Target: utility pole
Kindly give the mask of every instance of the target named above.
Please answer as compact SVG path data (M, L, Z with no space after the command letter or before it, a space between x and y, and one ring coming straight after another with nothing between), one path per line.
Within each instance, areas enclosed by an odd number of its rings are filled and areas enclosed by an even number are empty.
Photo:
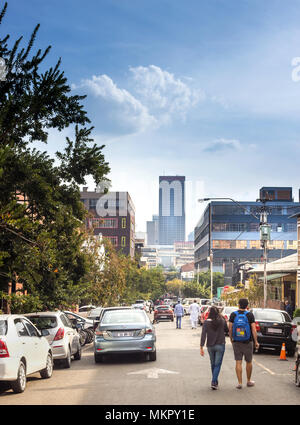
M213 299L213 255L212 236L212 203L210 203L209 207L210 213L209 220L210 232L210 236L209 240L210 244L210 269L211 287L211 303Z
M260 211L260 234L261 246L263 249L264 274L264 308L266 308L267 304L267 244L270 239L270 224L267 223L267 209L265 204L267 200L265 199L260 199L260 200L263 204Z

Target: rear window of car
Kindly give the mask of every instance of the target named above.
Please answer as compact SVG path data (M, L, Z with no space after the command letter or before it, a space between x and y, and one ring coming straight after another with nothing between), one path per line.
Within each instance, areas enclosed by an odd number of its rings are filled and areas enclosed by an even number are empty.
M45 329L52 329L57 327L58 326L57 322L57 318L54 316L27 316L32 323L40 330Z
M136 311L127 311L123 310L125 311L113 311L107 312L105 313L101 322L101 325L116 324L126 324L133 323L144 324L146 321L146 316L140 312L140 313Z
M159 306L158 305L157 310L168 310L171 308L168 306Z
M285 322L284 317L282 313L278 311L253 311L254 316L256 320L262 320L280 322Z
M0 335L6 335L7 331L7 321L5 320L0 320Z

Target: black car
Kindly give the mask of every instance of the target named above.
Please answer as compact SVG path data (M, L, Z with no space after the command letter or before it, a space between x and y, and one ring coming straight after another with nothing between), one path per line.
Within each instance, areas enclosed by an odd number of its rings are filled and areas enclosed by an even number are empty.
M291 318L287 312L275 309L255 308L251 310L254 315L256 327L258 343L260 344L260 349L265 348L271 348L280 350L284 342L285 344L287 356L294 356L297 341L292 338L292 334L296 327L292 322Z

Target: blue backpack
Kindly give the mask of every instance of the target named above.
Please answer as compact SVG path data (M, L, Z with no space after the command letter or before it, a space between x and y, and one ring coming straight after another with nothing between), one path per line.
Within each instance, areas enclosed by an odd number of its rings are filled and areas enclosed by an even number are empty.
M249 322L247 317L248 311L242 312L236 311L235 314L235 318L233 323L232 336L234 341L246 341L250 340L251 334L251 330Z

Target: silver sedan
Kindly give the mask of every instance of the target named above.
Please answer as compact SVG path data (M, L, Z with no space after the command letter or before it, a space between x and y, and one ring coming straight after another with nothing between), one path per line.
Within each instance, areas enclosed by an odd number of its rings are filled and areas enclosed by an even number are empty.
M95 332L94 351L95 363L102 362L104 354L117 353L117 354L128 353L144 353L147 358L152 361L156 361L156 345L155 347L156 338L155 329L144 310L128 309L126 310L115 310L107 311L103 316Z

